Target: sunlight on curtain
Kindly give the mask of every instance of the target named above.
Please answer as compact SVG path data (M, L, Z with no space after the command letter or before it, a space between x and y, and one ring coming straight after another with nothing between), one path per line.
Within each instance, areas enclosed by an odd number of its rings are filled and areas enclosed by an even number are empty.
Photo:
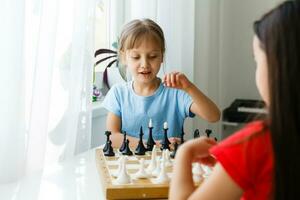
M23 172L27 174L40 170L47 165L69 159L75 155L89 149L91 142L91 99L94 44L94 13L96 0L28 0L24 1L16 0L6 0L1 7L0 16L5 28L4 34L1 38L1 55L6 59L1 59L1 79L1 102L0 169L0 182L7 182L17 180L21 177Z

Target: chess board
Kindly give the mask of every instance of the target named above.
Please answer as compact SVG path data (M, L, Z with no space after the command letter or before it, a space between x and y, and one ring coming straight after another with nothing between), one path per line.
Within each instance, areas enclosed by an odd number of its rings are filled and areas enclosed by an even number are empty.
M118 168L118 160L120 157L118 150L114 150L117 156L109 157L104 156L103 149L101 148L97 148L95 153L96 157L96 162L97 168L106 198L107 199L168 199L169 183L159 184L155 183L155 177L144 179L132 179L132 182L128 184L118 184L115 177L112 175L117 172ZM151 152L147 152L147 154L143 156L139 156L135 155L131 156L128 156L127 164L126 166L128 173L131 177L139 170L139 159L144 158L146 167L148 167L151 160ZM172 176L173 165L166 168L167 175L171 178ZM158 151L156 156L161 156L162 152ZM198 186L203 182L201 181L194 184ZM208 173L203 175L204 178L208 176ZM172 158L171 160L172 164L174 161ZM208 172L204 169L205 173Z
M116 172L118 167L118 161L119 157L118 153L113 157L106 157L104 156L102 148L98 148L96 151L96 161L97 167L103 187L107 199L153 199L157 198L160 199L168 197L169 183L162 184L158 184L154 182L154 177L152 178L132 180L132 183L128 184L119 184L116 182L116 178L111 175ZM146 168L149 164L151 159L151 152L147 152L147 154L143 156L128 156L127 166L127 170L130 176L137 172L139 168L139 159L144 158L145 160ZM171 176L172 170L172 166L166 168L168 176ZM161 152L157 152L157 155L161 154Z

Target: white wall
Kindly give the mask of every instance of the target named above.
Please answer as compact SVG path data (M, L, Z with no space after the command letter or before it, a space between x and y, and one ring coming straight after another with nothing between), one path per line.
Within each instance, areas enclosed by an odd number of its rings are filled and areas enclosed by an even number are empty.
M267 0L263 1L259 0L246 1L234 0L224 0L220 1L214 0L203 0L195 2L195 10L196 14L195 25L195 69L194 80L197 86L206 94L217 103L221 110L229 106L232 101L237 98L254 99L260 99L255 83L255 63L252 54L252 40L253 34L252 25L255 20L260 18L261 15L277 4L280 0ZM202 130L206 128L212 128L214 132L220 133L220 122L212 125L197 119L194 122L194 128L199 128Z

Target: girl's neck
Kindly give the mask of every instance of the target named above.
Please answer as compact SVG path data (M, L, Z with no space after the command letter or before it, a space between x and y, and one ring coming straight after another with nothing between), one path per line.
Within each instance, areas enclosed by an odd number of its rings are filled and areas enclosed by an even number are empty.
M160 85L160 81L161 82L159 78L157 78L152 81L153 82L146 83L142 83L135 81L133 81L133 89L135 93L141 96L149 96L153 95Z

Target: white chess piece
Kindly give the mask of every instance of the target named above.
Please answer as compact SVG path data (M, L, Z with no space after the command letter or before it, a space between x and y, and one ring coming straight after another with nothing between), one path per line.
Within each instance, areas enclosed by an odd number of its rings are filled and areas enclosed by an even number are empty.
M122 162L125 162L126 164L127 160L127 156L122 156L124 155L120 156L120 157L117 162L118 164L118 168L113 174L112 172L112 176L116 178L116 176L117 178L121 170Z
M121 165L121 169L116 180L117 183L120 184L126 184L131 183L131 179L128 173L127 174L126 161L127 160L123 159Z
M141 179L148 178L149 176L145 170L145 165L144 158L141 158L140 161L140 167L138 172L133 175L133 178L136 179Z
M167 148L165 151L164 149L165 155L165 163L167 167L168 167L172 166L172 162L170 158L170 152Z
M192 170L194 183L195 182L197 183L202 181L203 179L204 170L203 169L200 164L201 163L194 163Z
M161 160L160 158L157 158L156 164L157 162L155 170L152 171L152 175L154 176L158 176L161 170L161 164L159 163L164 163L165 165L164 159Z
M151 160L149 165L146 170L150 175L154 169L155 171L156 165L156 150L157 148L155 144L152 150L151 159Z
M166 183L170 181L170 179L167 174L166 171L165 160L162 160L160 165L161 167L159 168L161 168L160 172L157 177L158 178L154 179L154 182L158 184L161 184Z
M212 172L212 168L208 166L204 165L202 165L202 167L204 171L203 177L206 178L210 176Z

